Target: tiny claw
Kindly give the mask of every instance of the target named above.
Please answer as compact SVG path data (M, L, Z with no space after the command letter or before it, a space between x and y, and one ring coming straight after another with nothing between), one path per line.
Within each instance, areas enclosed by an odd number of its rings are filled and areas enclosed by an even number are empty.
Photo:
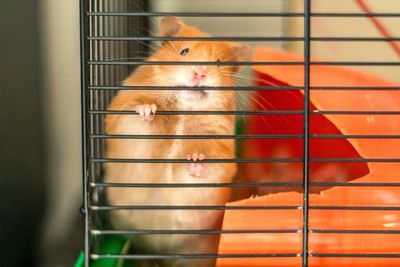
M157 110L157 106L154 104L151 105L151 110L153 114L154 116Z
M150 105L146 104L142 104L144 105L138 105L135 107L135 111L137 112L139 116L141 121L152 121L154 117L157 107L155 104Z
M144 112L146 117L150 115L151 110L150 106L146 105L144 107Z

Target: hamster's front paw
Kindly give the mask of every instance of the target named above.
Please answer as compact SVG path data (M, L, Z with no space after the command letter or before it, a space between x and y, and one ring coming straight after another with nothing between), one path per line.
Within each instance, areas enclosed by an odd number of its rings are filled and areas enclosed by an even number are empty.
M188 170L190 175L198 177L201 176L204 170L204 163L196 162L198 160L200 161L205 159L205 158L204 154L192 153L194 154L188 154L186 157L186 159L190 161L193 160L194 162L189 163L188 166Z
M157 107L155 104L144 104L140 105L137 105L135 109L135 110L139 115L141 121L152 121L154 117Z

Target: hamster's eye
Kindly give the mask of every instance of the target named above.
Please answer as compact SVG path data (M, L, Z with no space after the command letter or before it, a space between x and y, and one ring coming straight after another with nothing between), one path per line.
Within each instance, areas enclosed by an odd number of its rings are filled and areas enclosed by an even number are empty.
M189 48L185 48L180 51L180 55L183 56L187 55L189 51Z
M218 62L217 66L220 67L220 64L218 64L222 61L219 59L217 59L217 64Z

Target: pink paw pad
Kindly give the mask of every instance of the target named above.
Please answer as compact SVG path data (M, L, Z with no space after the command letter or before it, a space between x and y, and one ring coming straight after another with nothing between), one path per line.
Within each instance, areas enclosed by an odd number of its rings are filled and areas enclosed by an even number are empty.
M152 121L154 117L157 107L155 104L144 104L142 105L137 105L135 109L139 116L141 121Z
M186 157L186 159L190 161L195 161L188 164L188 170L190 175L197 177L201 176L204 170L204 163L198 162L196 161L200 161L205 159L205 158L204 154L192 153L194 154L188 154Z

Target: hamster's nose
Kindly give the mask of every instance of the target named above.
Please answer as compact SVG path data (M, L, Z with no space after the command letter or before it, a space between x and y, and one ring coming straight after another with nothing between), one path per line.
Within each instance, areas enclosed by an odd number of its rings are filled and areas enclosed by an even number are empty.
M193 70L193 76L194 80L204 80L206 77L206 71L204 67L200 67Z

